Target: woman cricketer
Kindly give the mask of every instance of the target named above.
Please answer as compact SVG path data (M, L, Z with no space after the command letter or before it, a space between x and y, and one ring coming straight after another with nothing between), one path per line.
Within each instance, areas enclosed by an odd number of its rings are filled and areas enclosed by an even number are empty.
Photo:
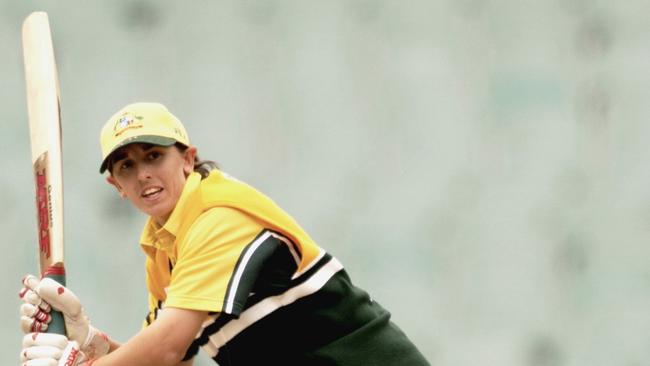
M150 309L141 331L125 343L119 344L91 326L78 299L71 291L52 280L28 276L23 280L21 323L25 334L21 356L24 365L130 365L192 365L192 359L201 348L219 365L429 365L408 338L390 319L390 314L352 283L341 263L315 243L294 219L263 194L217 169L214 163L200 161L182 123L162 105L155 103L135 103L125 107L112 116L101 131L102 162L99 173L108 172L107 180L120 195L149 217L139 242L146 255L146 280ZM51 308L62 311L68 336L37 332L46 330Z

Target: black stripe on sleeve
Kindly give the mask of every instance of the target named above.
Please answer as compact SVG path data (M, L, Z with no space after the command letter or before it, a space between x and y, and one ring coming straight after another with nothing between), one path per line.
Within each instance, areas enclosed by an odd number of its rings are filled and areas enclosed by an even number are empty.
M230 278L227 286L227 290L225 294L223 304L222 313L226 313L225 308L227 306L227 302L231 295L231 291L233 288L233 283L235 279L235 274L240 266L244 256L255 242L264 234L265 234L265 230L262 230L250 243L246 245L246 246L240 255L236 264L234 268L233 273ZM240 313L236 313L237 315Z
M242 310L250 306L249 299L251 294L267 296L273 294L284 292L291 282L291 277L297 268L298 264L290 249L291 242L287 243L277 237L271 231L265 230L242 251L229 282L224 301L224 312L238 316ZM232 296L233 304L231 311L226 311L227 302ZM259 243L264 234L268 235L263 242ZM235 276L241 271L241 275L236 282ZM232 291L236 291L233 297Z
M281 233L273 230L267 230L272 233L273 233L278 236L284 238L289 244L287 245L290 245L292 250L297 254L299 260L302 260L302 254L297 245L292 240Z

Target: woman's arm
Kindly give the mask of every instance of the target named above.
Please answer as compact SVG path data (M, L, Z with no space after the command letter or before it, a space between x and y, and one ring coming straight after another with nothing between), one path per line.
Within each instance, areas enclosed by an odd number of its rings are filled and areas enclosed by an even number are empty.
M92 365L97 366L145 366L149 365L164 366L191 366L192 361L180 362L201 328L203 322L207 316L206 312L175 308L166 308L159 313L158 318L149 326L145 328L127 342L121 345L112 342L110 353L96 360Z
M113 352L114 351L121 346L121 344L109 339L110 347L109 352ZM183 362L180 363L176 366L192 366L193 364L193 359L190 359L190 360Z

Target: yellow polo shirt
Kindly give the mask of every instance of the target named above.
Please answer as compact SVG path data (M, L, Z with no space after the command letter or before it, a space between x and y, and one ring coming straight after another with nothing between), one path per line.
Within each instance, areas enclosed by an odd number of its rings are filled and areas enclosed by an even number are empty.
M178 203L165 225L160 228L152 219L146 224L141 239L142 248L147 255L146 271L150 310L145 326L155 320L160 309L166 306L205 311L209 313L199 333L187 350L184 360L189 360L201 349L220 366L230 366L266 364L299 365L404 365L423 366L428 364L418 350L390 320L390 314L361 289L353 285L341 263L317 246L292 218L267 197L249 186L214 170L203 181L197 173L189 176Z
M253 188L218 171L214 171L203 181L198 173L193 173L189 176L179 200L168 221L161 228L151 217L146 224L140 240L142 248L146 254L146 280L149 293L149 304L150 312L145 322L145 326L156 318L158 309L164 306L231 314L236 315L242 310L247 293L238 297L228 296L237 264L241 261L243 251L266 229L283 237L296 257L296 272L308 267L322 251L296 222L270 199Z

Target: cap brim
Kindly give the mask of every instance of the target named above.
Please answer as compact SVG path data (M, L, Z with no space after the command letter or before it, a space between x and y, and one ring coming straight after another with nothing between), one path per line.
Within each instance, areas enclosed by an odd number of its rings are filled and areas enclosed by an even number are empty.
M152 135L144 135L142 136L136 136L125 140L121 142L113 148L103 161L100 167L100 173L102 174L106 171L108 163L112 154L119 149L125 146L136 143L143 143L166 147L174 145L178 141L172 138Z

